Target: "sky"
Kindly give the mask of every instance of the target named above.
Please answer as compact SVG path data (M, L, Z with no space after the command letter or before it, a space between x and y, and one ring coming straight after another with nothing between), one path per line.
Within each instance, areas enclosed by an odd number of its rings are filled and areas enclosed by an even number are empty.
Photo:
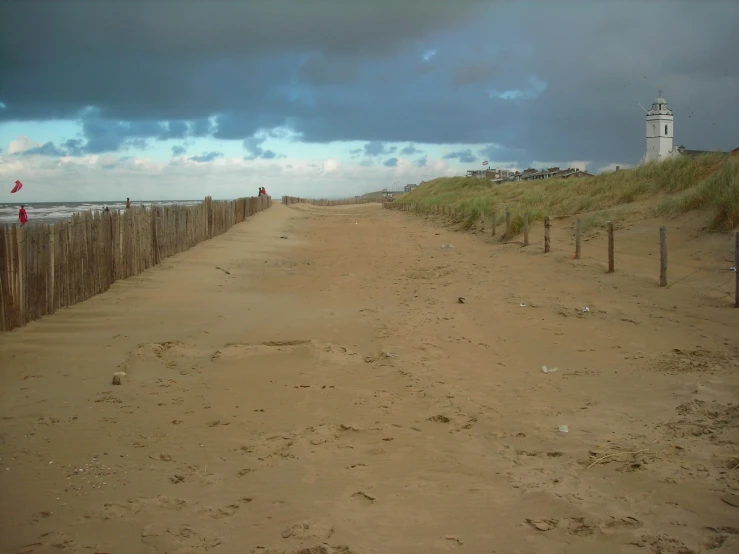
M23 181L25 201L198 199L254 195L260 185L272 196L346 197L482 168L482 161L499 168L577 167L595 173L636 165L645 151L645 114L660 87L675 115L675 144L702 150L730 150L739 146L739 38L739 3L728 0L221 0L37 0L4 0L0 7L0 203L18 199L8 194L16 179Z

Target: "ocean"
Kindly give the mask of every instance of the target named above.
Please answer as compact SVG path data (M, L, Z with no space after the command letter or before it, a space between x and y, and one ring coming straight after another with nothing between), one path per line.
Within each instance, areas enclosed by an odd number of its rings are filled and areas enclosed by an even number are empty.
M121 202L58 202L36 203L24 203L28 218L28 224L39 223L52 223L70 218L73 213L91 210L96 211L102 211L106 206L112 211L125 209L125 201ZM18 223L18 213L21 203L0 203L0 224ZM176 204L191 205L199 203L203 200L178 200L176 201L161 201L131 202L132 205L163 206Z

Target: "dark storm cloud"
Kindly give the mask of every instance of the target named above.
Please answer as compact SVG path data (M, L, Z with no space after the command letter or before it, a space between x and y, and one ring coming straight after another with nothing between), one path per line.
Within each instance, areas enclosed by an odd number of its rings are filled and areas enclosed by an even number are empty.
M206 153L200 155L191 157L189 159L196 162L200 163L209 162L213 161L218 158L223 157L223 153L214 151Z
M291 78L279 56L291 60L290 69L300 60L304 77L322 82L350 79L356 57L392 55L401 45L474 17L485 0L459 0L455 2L433 2L420 9L414 0L396 0L390 10L384 3L355 0L259 0L192 2L161 0L154 2L128 2L69 0L43 3L3 2L0 6L0 65L3 69L3 100L7 107L0 115L3 119L46 118L73 114L84 105L100 106L106 119L187 120L206 117L222 109L240 109L247 103L259 108L258 104L281 78ZM306 60L296 52L313 53ZM336 56L346 63L334 64Z
M388 159L383 162L384 167L396 167L398 163L398 159L394 157Z
M189 124L185 121L169 121L161 124L161 130L159 136L157 137L159 140L176 139L181 139L186 137L189 133Z
M21 152L16 153L15 156L22 157L35 156L33 155L52 157L77 156L81 156L85 153L84 142L79 139L71 139L64 141L58 148L54 142L49 141L39 146L33 147Z
M530 164L533 160L529 158L525 149L514 149L508 148L498 145L488 145L478 150L479 156L493 164L496 162L502 162L519 161L525 165Z
M365 155L370 157L390 154L395 152L398 148L394 146L389 147L382 142L378 141L374 141L366 144L363 149Z
M457 159L461 162L465 163L469 163L476 162L477 158L470 149L466 149L461 151L453 152L447 154L442 157L445 159Z
M265 142L266 138L249 137L243 141L243 147L249 153L243 159L250 161L258 159L272 159L278 156L277 154L271 150L266 150L261 147L261 144Z
M315 85L322 85L339 83L344 84L351 82L357 78L359 74L357 65L353 60L338 58L340 59L331 58L323 53L314 53L307 58L299 67L297 73L299 79L305 83Z
M413 144L409 144L400 151L402 155L411 155L419 153L423 152L422 151L416 148Z
M35 155L57 157L65 156L66 152L61 149L56 147L53 142L47 142L37 147L34 147L19 153L23 157Z
M613 0L538 2L527 1L459 0L455 2L397 0L391 4L351 0L302 0L183 2L85 2L66 0L62 2L0 2L0 79L5 109L0 110L0 121L81 117L85 142L76 146L87 152L119 151L147 141L207 136L243 140L281 125L294 130L303 141L318 143L346 140L370 142L372 151L386 142L502 145L490 159L572 160L637 162L644 149L644 119L637 103L648 104L661 84L675 115L676 142L700 149L727 149L735 147L739 84L735 56L739 12L730 1L621 2ZM390 155L382 149L369 156ZM425 52L437 51L424 62Z

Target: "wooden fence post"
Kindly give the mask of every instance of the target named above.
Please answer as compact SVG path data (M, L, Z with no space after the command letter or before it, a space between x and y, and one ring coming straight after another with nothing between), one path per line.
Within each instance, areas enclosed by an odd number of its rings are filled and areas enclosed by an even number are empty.
M26 324L26 290L25 283L26 279L25 272L25 251L24 232L22 227L19 227L18 232L16 235L17 240L18 262L18 273L19 295L19 323L21 327Z
M497 219L495 210L491 210L491 236L495 236L496 234L496 219Z
M49 278L48 282L49 292L47 296L49 300L47 309L47 313L50 314L55 311L55 233L54 235L55 224L49 224Z
M614 252L614 229L613 224L610 220L608 223L607 221L608 245L608 273L612 273L615 271Z
M581 220L579 217L576 221L576 231L575 236L576 242L575 259L581 259Z
M506 210L506 226L505 237L506 239L510 238L511 234L511 215L509 210Z
M662 226L660 228L660 268L659 287L667 287L667 266L668 262L667 257L667 234L666 227Z
M545 230L544 245L544 253L550 252L550 216L546 215L544 221Z
M735 263L734 265L736 278L735 293L735 308L739 308L739 233L737 231L735 241Z
M158 246L158 242L156 224L157 217L156 216L156 207L152 205L150 212L151 216L152 242L152 265L156 265L159 263Z
M524 246L527 246L529 243L529 222L528 213L525 213L523 217L524 235Z

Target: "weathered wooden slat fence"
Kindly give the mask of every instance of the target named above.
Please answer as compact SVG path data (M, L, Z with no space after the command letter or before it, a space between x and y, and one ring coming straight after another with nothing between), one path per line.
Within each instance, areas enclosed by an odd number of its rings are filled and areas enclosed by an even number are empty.
M317 206L335 206L359 204L375 203L379 202L377 200L356 198L337 200L315 199L310 199L287 196L283 196L282 201L283 205L288 205L292 204L305 203Z
M26 225L22 228L12 225L0 225L0 331L8 331L65 307L81 302L108 289L113 282L138 274L168 257L225 232L235 224L271 205L270 197L262 196L228 201L214 201L209 197L197 205L144 206L135 206L120 212L83 212L74 214L70 220L49 224Z

